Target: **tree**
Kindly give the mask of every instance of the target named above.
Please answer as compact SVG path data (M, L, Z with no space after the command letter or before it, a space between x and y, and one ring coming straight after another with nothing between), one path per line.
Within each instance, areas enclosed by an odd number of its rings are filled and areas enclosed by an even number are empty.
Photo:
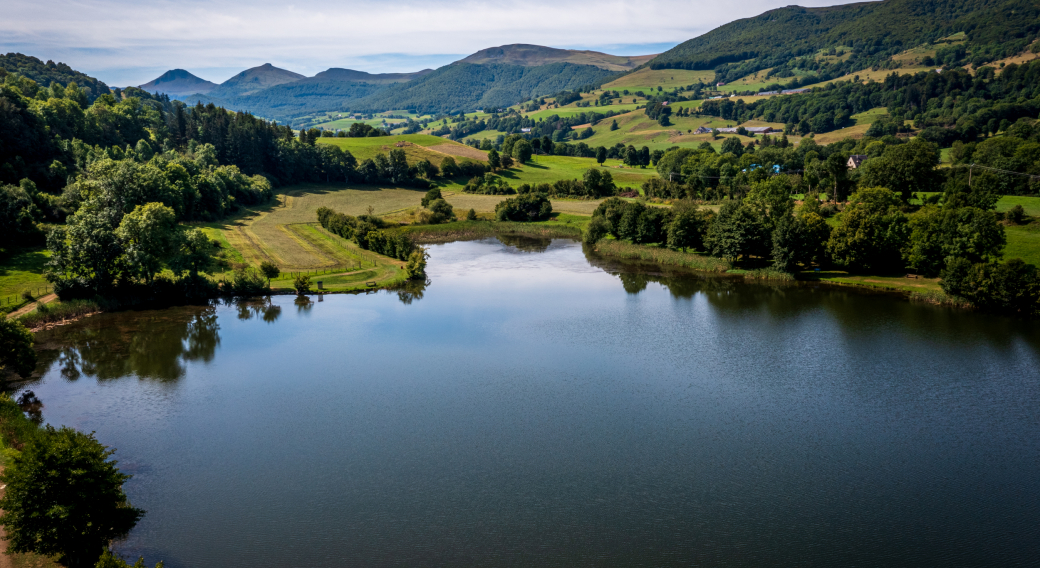
M501 159L499 154L496 150L492 149L488 152L487 161L489 166L492 171L497 170L501 168Z
M429 256L428 252L423 247L417 247L409 256L405 266L405 272L408 279L420 279L426 277L425 270Z
M260 264L259 270L269 281L276 278L280 275L280 270L277 265L269 261L265 261Z
M963 258L974 264L998 258L1007 241L1003 226L998 223L993 213L972 207L964 207L956 209L940 209L934 206L927 206L910 217L909 223L911 231L909 243L905 252L908 265L918 272L927 276L936 276L944 269L948 260L952 258Z
M180 241L180 246L171 263L171 267L175 272L182 273L187 270L192 278L198 277L199 272L204 270L209 264L212 259L212 253L214 245L200 229L191 229L184 232Z
M943 177L937 169L939 162L939 152L935 145L918 137L905 144L886 147L884 155L866 161L862 167L862 184L869 187L884 187L899 193L904 202L908 201L914 192L926 192L937 191Z
M836 153L830 155L823 164L826 172L829 174L833 182L833 186L831 192L831 200L835 202L841 201L845 193L843 189L846 183L848 175L847 156Z
M603 216L594 216L587 225L582 234L583 243L594 244L607 235L610 231L610 225Z
M456 220L454 215L453 206L443 199L435 199L429 203L428 208L431 214L429 221L430 224L438 224Z
M515 142L513 146L512 153L513 158L522 164L529 162L533 153L533 149L531 144L529 141L521 139Z
M720 210L710 225L705 245L712 255L733 261L741 257L755 256L764 257L770 253L771 238L767 228L754 208L743 204L727 203Z
M610 131L614 131L618 130L619 127L616 120L617 119L613 120L609 129Z
M48 556L57 556L60 564L75 568L93 566L109 542L127 535L145 512L132 506L121 487L132 477L119 471L114 460L109 459L114 452L98 442L94 436L65 427L57 429L49 425L39 431L11 461L0 478L6 485L5 495L0 501L4 513L0 520L8 533L9 551L17 553L30 552Z
M595 157L598 164L601 165L606 161L607 157L607 151L605 147L601 146L596 149L596 153Z
M440 166L441 175L446 178L453 178L458 177L462 173L456 161L453 157L448 156L443 159Z
M696 207L678 208L672 221L668 227L667 243L670 248L681 250L685 253L687 249L704 250L704 238L708 228L707 220Z
M428 207L431 202L438 199L442 199L442 194L440 188L435 187L427 191L427 192L421 200L422 207Z
M35 369L37 361L36 353L33 348L34 337L19 321L2 318L0 322L0 378L4 372L13 372L27 379Z
M652 166L656 167L661 159L664 155L664 151L659 149L655 150L651 153L650 160Z
M832 233L827 245L827 249L834 262L851 270L864 272L891 273L903 268L902 251L910 236L910 230L907 218L898 208L901 202L899 196L886 188L865 188L850 196L848 205L839 217L839 223Z
M177 230L175 213L172 209L160 203L149 203L135 207L133 211L124 216L115 232L122 243L126 266L125 273L144 278L147 282L151 282L154 277L178 249L178 242L181 236Z
M973 263L963 258L956 258L951 260L942 274L940 285L946 293L966 299L980 308L993 311L1032 317L1040 315L1040 274L1035 266L1016 258L1003 263L989 262Z
M640 158L638 150L633 146L629 145L625 151L623 163L627 166L635 166L640 164Z
M495 210L497 221L515 221L524 222L545 220L551 216L552 208L550 201L544 194L538 193L521 194L514 198L506 199L496 205Z
M297 295L304 295L310 292L311 280L309 276L303 274L299 274L294 279L293 285Z
M738 157L742 155L744 151L744 147L739 138L735 137L731 137L724 140L721 149L722 154L731 153Z

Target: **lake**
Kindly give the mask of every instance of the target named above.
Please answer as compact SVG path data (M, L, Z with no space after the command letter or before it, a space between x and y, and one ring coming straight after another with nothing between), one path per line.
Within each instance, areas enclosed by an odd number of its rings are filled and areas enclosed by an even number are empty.
M94 432L134 478L125 487L133 503L148 513L117 551L169 567L510 566L850 566L1022 566L1040 560L1040 331L1028 322L909 302L887 295L808 285L771 286L684 273L656 273L587 256L578 242L503 238L432 246L426 289L296 299L290 296L202 307L107 314L41 334L43 378L28 386L44 401L44 420Z

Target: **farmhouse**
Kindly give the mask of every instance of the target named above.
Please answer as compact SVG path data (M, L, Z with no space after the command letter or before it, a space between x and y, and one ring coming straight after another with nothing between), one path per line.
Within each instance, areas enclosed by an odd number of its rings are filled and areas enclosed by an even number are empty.
M780 93L786 95L795 94L801 94L806 93L812 90L809 88L800 88L798 89L794 89L784 90Z
M847 163L847 167L850 169L856 169L869 157L866 155L851 155Z

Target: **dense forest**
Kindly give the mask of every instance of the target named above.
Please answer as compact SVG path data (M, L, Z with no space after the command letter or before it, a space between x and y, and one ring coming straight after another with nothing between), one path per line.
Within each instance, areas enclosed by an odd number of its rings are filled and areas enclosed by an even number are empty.
M736 21L681 44L657 57L647 65L655 69L687 69L716 70L716 80L728 82L761 70L770 69L770 76L784 77L811 72L815 82L839 77L858 70L893 64L891 57L905 50L962 32L966 35L965 47L973 53L971 63L978 67L991 61L1019 53L1040 34L1040 6L1029 0L886 0L822 8L787 7L769 11L755 17Z

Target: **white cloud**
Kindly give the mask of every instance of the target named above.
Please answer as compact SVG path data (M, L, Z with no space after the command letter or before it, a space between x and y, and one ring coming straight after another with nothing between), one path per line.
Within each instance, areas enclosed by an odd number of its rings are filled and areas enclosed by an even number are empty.
M608 48L633 55L632 47L665 48L701 34L730 21L788 4L789 0L748 0L740 3L703 0L519 0L504 2L417 0L390 3L367 0L306 0L290 3L261 0L257 2L211 1L79 0L6 0L0 25L0 49L63 61L114 85L140 84L169 68L184 68L218 83L241 69L269 62L310 76L329 67L347 67L371 71L408 71L439 66L486 47L515 43L524 43L575 48ZM806 5L833 5L841 0L809 0Z

